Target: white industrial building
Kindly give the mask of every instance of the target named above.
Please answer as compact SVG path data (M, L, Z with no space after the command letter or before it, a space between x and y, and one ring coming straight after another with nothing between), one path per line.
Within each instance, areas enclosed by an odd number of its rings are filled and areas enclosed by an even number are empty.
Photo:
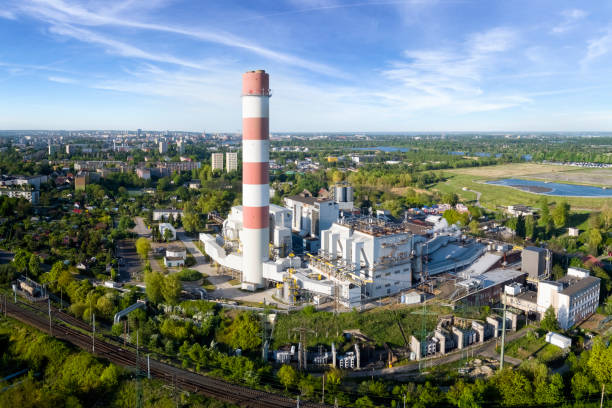
M297 195L284 198L285 207L292 212L292 219L290 227L296 233L303 237L320 237L320 231L326 230L330 228L334 222L338 220L339 214L339 208L337 203L331 199L325 199L308 196Z
M178 218L183 216L183 211L178 209L155 209L154 211L153 209L152 219L155 221L159 221L170 220L170 218L174 219L175 220Z
M600 279L596 277L591 276L588 270L577 268L569 268L567 275L557 281L539 281L538 286L537 303L539 312L542 316L551 305L555 310L560 327L565 330L586 319L595 312L599 303L600 283Z
M351 212L354 207L354 194L353 187L347 183L343 182L335 185L330 189L331 198L337 203L340 211L344 211Z

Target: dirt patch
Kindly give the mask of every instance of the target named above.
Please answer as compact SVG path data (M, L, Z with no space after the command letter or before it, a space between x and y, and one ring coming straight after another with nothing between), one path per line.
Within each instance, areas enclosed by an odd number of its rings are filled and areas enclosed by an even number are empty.
M531 163L513 163L504 165L477 167L478 168L465 168L449 170L445 170L445 172L470 175L488 178L498 178L502 177L507 178L537 174L545 174L562 172L570 170L575 170L576 167L539 164Z
M549 173L551 172L543 173L530 174L528 178L539 179L549 181L553 181L600 186L607 186L612 187L612 168L603 168L601 169L576 169L568 171Z

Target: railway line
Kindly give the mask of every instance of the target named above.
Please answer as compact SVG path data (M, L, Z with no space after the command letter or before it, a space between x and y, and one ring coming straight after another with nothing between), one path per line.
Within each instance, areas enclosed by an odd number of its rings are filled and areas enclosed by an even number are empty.
M150 370L151 376L174 384L179 388L189 392L195 392L222 401L236 404L242 407L255 408L296 407L296 401L290 398L245 387L218 379L197 374L154 359L150 359ZM34 305L18 300L17 304L10 302L6 302L6 313L18 320L55 337L71 343L86 351L92 352L91 327L86 323L56 309L52 308L52 320L49 324L47 305ZM122 366L135 367L139 370L146 371L146 361L140 356L137 362L137 354L133 351L96 338L94 354ZM313 408L323 408L329 406L305 401L300 403L300 407ZM65 323L78 328L78 330L61 323ZM111 338L115 336L106 336Z

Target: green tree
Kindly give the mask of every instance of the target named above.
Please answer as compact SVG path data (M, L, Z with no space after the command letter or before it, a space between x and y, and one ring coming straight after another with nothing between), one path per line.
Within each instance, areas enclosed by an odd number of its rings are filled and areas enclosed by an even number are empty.
M541 328L549 332L554 332L559 330L559 326L555 312L554 308L551 305L546 311L543 319L541 320L540 325Z
M29 261L31 256L30 252L23 249L18 249L16 252L12 261L17 269L18 272L21 273L27 272Z
M594 341L588 362L588 367L590 368L591 372L597 381L601 386L601 401L604 397L606 384L612 383L612 345L608 344L607 348L601 337L596 337Z
M525 219L523 215L519 215L516 219L516 227L515 229L516 235L522 238L525 238L526 234L526 232Z
M447 193L443 195L442 200L443 203L449 204L452 206L454 206L459 202L459 198L457 194L455 193Z
M461 379L451 386L447 394L447 398L451 403L460 408L480 408L483 402L483 394L485 386L483 381L479 379L474 385L467 383Z
M190 233L197 232L200 227L200 223L199 214L195 210L193 205L191 202L187 202L184 207L183 212L182 224L185 230Z
M531 240L535 238L536 224L533 215L528 215L525 219L525 238L527 238Z
M145 237L141 237L137 239L136 244L136 250L141 259L144 260L148 259L148 254L151 249L151 245L150 241L146 238Z
M473 219L468 225L471 233L474 235L478 235L480 234L480 230L478 221L475 219Z
M32 253L29 259L28 268L31 275L35 278L39 275L41 270L40 267L40 259L37 255L33 254Z
M290 365L284 364L279 370L277 374L280 382L285 388L285 390L296 385L299 377L296 371Z
M169 229L165 229L164 232L163 237L166 242L170 242L173 238L173 234L172 231L168 228Z
M177 274L173 274L165 277L163 281L162 291L162 295L166 303L173 305L177 304L182 288L180 280Z
M587 234L587 244L591 252L597 255L599 246L603 240L601 233L599 229L590 229Z
M145 271L144 281L147 289L145 289L147 297L151 302L155 304L160 303L163 299L162 290L164 279L162 273L150 271L152 272Z
M249 312L240 312L232 322L228 329L228 335L229 345L234 348L239 348L246 351L257 349L261 344L261 325L257 318L257 316Z
M566 226L569 214L570 206L566 201L562 201L556 205L552 213L552 217L554 224L556 228L562 228Z
M587 374L583 372L578 372L573 375L571 382L571 390L573 397L577 400L581 400L585 397L595 393L599 391L593 378Z

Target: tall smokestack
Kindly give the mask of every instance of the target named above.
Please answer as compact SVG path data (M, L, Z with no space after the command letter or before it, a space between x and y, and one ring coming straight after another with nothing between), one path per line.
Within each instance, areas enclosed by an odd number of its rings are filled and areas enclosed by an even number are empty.
M269 242L269 97L271 96L269 86L269 76L264 70L248 71L243 75L242 96L243 128L242 148L243 160L243 231L242 235L243 253L243 271L242 288L252 290L263 285L263 262L268 260Z

